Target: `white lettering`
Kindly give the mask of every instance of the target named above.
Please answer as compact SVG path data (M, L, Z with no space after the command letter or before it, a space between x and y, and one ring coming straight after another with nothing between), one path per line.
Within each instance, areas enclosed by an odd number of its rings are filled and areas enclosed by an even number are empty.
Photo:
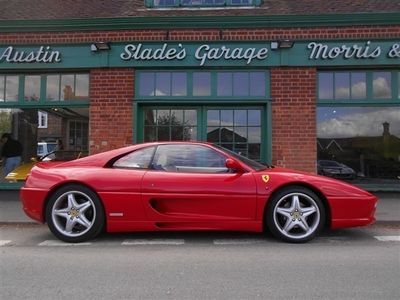
M246 64L250 64L254 58L255 59L262 60L268 57L268 48L261 48L257 50L256 48L247 48L245 51L244 48L239 47L235 48L229 48L225 46L211 48L209 45L203 45L198 47L195 53L195 58L200 61L200 66L203 66L207 60L219 60L223 58L226 60L246 60Z
M11 63L32 63L36 62L41 63L41 62L46 63L55 63L61 61L61 55L59 51L52 51L49 45L45 49L43 45L36 51L25 52L16 50L12 46L8 46L3 52L0 57L0 62L5 61Z
M330 48L328 45L320 43L312 42L307 45L307 49L311 50L309 57L309 59L315 59L313 60L322 59L335 59L339 57L343 57L345 59L360 59L377 58L381 55L382 51L380 45L372 49L370 45L371 41L367 41L364 46L353 45L351 46L344 45L332 47Z
M173 59L181 60L186 57L186 52L184 48L183 50L181 44L178 45L179 51L175 48L168 48L168 44L164 43L162 47L156 49L144 47L141 43L136 46L131 44L125 45L124 52L119 55L122 60L165 60L175 60Z

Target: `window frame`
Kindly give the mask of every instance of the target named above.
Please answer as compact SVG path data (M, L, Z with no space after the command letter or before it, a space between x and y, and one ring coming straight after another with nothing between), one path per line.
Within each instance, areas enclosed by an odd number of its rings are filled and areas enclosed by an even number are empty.
M316 90L317 106L370 106L391 105L400 103L400 70L394 69L358 69L342 69L326 70L322 69L317 71L317 85ZM391 75L391 98L374 98L373 93L373 79L374 73L379 73L382 72L389 72ZM337 99L335 95L335 74L339 73L349 73L349 98ZM366 73L366 98L352 98L352 73ZM333 98L321 99L320 96L319 75L322 73L333 74L332 88Z
M210 100L227 101L231 102L234 100L259 100L263 101L270 100L270 74L269 70L251 68L253 69L236 69L218 70L210 69L200 70L196 69L190 70L143 70L136 70L135 75L136 80L135 81L135 99L139 100L153 100L157 99L170 100L175 100L179 101L182 100L186 102L191 100L196 101L203 100ZM186 73L186 91L185 95L173 95L172 94L166 96L158 95L151 95L149 96L141 95L141 78L144 74L148 74L150 73L154 73L154 90L156 90L156 78L158 73L171 73L171 78L173 77L173 73ZM232 87L233 85L233 79L235 74L243 73L247 74L248 80L248 95L234 95L233 86L231 95L218 95L218 83L217 81L218 75L223 73L229 73L232 80ZM193 81L193 75L196 73L210 73L210 95L193 95L194 88ZM251 77L253 73L263 73L265 76L265 83L264 90L262 95L251 95ZM172 91L173 83L171 79L170 86Z
M90 72L79 72L73 73L69 72L63 73L47 73L29 72L21 74L22 73L9 73L5 72L0 74L0 76L4 76L4 78L11 76L18 76L18 97L16 101L8 101L7 102L5 98L4 101L0 101L0 108L18 108L41 107L88 107L90 100ZM61 88L61 75L74 75L74 92L76 89L76 79L77 75L84 75L88 75L88 97L80 100L62 100L60 94ZM39 91L40 95L38 100L33 101L25 100L25 78L31 76L40 76L40 89ZM58 99L52 100L47 100L47 76L58 75L60 79L59 82L59 94ZM4 88L4 96L6 92Z

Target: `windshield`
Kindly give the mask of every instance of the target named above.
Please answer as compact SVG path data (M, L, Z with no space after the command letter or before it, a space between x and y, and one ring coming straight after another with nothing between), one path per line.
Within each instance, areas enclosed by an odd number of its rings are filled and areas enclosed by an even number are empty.
M249 166L255 170L258 171L268 168L269 166L258 162L243 156L230 150L225 148L218 145L213 145L216 147L221 150L225 152L229 155L234 157L236 159Z

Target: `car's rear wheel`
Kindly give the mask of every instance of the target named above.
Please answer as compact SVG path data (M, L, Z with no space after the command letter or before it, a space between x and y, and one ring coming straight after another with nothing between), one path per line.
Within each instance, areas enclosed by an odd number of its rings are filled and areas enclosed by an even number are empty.
M76 243L86 241L94 238L102 231L104 224L104 215L103 208L97 195L90 189L84 186L74 184L65 186L56 191L50 198L46 207L46 220L50 229L55 236L61 240L68 242Z
M325 212L323 204L321 200L315 193L308 189L303 187L292 186L283 189L277 192L269 201L266 214L266 223L271 233L277 238L287 242L298 243L306 242L314 238L323 227L325 220Z

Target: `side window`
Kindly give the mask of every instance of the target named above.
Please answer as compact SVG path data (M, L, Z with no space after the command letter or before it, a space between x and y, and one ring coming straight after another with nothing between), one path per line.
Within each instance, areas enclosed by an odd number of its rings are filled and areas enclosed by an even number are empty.
M226 173L228 170L225 165L226 157L211 149L200 145L160 145L157 149L153 162L152 168L158 170L163 170L171 172L209 173Z
M118 168L124 168L143 169L147 169L149 166L154 153L155 147L147 147L149 148L141 149L137 150L126 155L118 159L113 165L113 167Z

